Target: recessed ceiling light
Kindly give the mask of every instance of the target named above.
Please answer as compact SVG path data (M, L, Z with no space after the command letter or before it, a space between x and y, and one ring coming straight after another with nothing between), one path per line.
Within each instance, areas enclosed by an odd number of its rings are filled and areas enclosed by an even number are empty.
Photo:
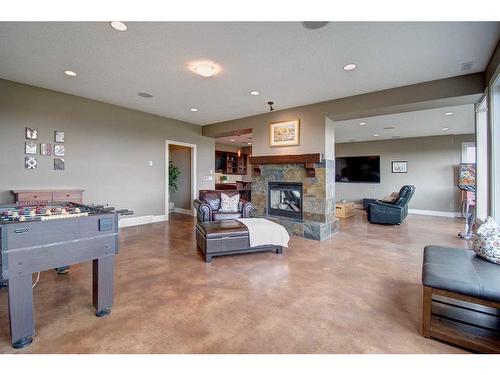
M452 112L446 112L445 115L448 116L455 114Z
M74 77L77 76L77 73L73 71L69 70L65 70L64 73L68 76Z
M194 69L197 74L203 77L209 77L213 76L216 72L215 66L213 64L207 63L202 63L195 66Z
M250 142L247 143L248 145L252 145L252 143Z
M191 108L190 111L192 112L196 112L199 110L196 108Z
M125 23L118 21L114 21L110 22L111 27L118 31L122 31L122 32L127 30L127 27Z
M230 139L231 142L234 142L236 140L234 139Z
M350 63L346 65L342 68L346 71L350 71L353 70L357 67L356 64Z
M440 130L444 131L448 131L450 129L448 127L444 127Z
M386 130L394 129L395 128L391 126L387 126L387 127L382 128Z
M260 94L260 92L255 90L256 91L252 91L251 90L250 95L255 96L261 95Z
M377 137L379 136L379 134L375 134L372 136Z
M360 122L359 125L364 126L362 125L366 125L366 122Z
M350 139L349 142L355 142L357 140L353 139Z
M139 92L137 95L143 98L152 98L153 96L152 94L144 92Z

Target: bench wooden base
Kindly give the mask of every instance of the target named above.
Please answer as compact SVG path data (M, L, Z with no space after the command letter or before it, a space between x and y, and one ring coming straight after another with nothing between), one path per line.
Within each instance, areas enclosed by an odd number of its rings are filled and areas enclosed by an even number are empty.
M500 303L468 296L435 288L423 286L423 335L428 338L435 338L476 352L487 353L500 353Z

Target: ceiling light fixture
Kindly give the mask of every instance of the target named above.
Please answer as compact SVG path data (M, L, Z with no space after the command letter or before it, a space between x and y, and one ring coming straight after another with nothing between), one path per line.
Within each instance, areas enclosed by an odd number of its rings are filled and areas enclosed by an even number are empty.
M261 95L260 94L260 92L255 90L256 91L252 91L251 90L250 95L255 96Z
M326 21L303 21L302 24L306 29L313 30L321 28L325 26L330 22Z
M446 112L445 115L448 116L455 114L452 112Z
M69 70L65 70L64 73L68 76L73 77L77 76L77 73L73 71Z
M118 21L112 21L111 23L110 21L110 26L114 29L118 31L119 31L123 32L127 30L127 27L125 23Z
M353 70L357 67L356 64L352 63L350 63L346 65L342 68L346 71L350 71Z
M274 103L273 101L269 101L269 102L266 103L269 105L269 110L272 111L275 109L273 107Z
M378 137L380 135L378 134L373 134L374 137Z
M252 143L250 142L247 143L248 145L252 145Z
M364 126L362 125L366 125L366 122L360 122L359 125Z
M194 71L199 75L206 78L210 77L216 74L216 70L215 65L214 65L210 63L203 63L199 64L194 67Z
M383 129L388 130L394 129L394 127L392 126L386 126L388 127L384 127Z
M448 131L450 129L448 127L444 127L440 130L444 131Z
M190 111L193 112L198 112L198 109L196 108L191 108Z
M234 142L236 140L234 139L230 139L231 142Z
M144 92L139 92L137 95L143 98L152 98L153 96L152 94Z

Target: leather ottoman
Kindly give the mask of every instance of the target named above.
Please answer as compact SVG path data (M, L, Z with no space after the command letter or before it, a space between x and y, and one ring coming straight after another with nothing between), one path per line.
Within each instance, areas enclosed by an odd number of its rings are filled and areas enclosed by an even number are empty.
M269 245L254 247L250 247L249 236L247 228L245 225L236 220L219 221L201 222L196 225L196 235L197 245L204 255L205 262L210 263L213 256L248 253L267 251L274 251L278 254L282 254L283 250L282 246Z

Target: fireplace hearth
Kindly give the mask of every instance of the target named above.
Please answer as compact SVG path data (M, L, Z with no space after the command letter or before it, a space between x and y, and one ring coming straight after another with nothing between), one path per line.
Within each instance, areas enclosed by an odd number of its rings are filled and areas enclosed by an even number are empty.
M286 217L301 220L303 219L303 184L298 182L297 183L289 182L275 182L273 181L268 183L268 215Z

